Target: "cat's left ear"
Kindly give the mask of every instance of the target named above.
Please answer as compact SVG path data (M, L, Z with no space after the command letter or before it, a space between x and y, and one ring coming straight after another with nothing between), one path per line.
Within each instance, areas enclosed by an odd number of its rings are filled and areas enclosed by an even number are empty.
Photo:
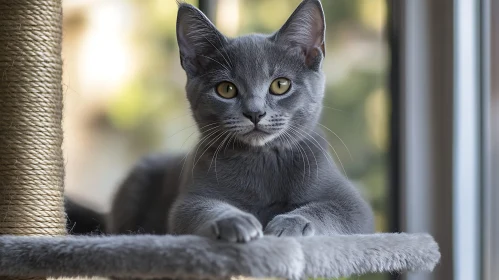
M278 43L286 45L293 48L299 48L303 55L307 66L312 67L320 63L320 62L325 55L325 19L322 6L319 0L303 0L279 31L272 36L272 39Z

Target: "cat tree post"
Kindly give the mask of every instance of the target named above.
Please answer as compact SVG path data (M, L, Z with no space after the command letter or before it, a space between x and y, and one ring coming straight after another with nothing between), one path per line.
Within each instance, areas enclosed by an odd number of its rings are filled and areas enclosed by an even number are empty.
M62 112L62 62L61 55L62 19L61 0L0 0L0 234L40 236L44 235L53 236L65 234L65 217L63 205L63 185L64 169L61 146L63 137L61 124Z

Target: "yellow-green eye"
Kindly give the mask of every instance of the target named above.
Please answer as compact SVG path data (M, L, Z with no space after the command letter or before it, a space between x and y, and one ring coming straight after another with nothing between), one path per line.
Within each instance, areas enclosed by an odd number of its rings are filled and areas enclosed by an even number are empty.
M219 95L224 98L231 99L229 98L234 98L237 94L237 89L233 83L227 82L222 82L217 86L216 90Z
M276 95L280 95L285 94L289 90L291 86L291 82L289 79L283 78L277 78L271 83L270 90L271 93Z

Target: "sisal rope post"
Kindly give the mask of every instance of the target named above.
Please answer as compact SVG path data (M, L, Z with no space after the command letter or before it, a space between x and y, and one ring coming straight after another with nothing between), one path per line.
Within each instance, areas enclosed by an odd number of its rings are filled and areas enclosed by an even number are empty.
M63 189L64 167L62 153L62 65L61 52L62 26L62 13L61 0L0 0L0 234L39 236L54 236L66 234L63 201Z

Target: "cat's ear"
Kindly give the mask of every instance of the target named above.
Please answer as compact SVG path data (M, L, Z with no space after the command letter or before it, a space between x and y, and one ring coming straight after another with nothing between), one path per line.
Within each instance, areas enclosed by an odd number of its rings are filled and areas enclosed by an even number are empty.
M278 43L286 45L293 48L299 48L304 57L307 66L311 67L321 61L325 54L325 20L322 6L319 0L303 0L279 31L272 36L272 39Z
M177 40L180 52L181 65L188 74L194 74L204 69L211 55L221 49L227 42L227 38L217 30L215 26L210 21L202 12L192 5L185 3L179 3L176 28Z

